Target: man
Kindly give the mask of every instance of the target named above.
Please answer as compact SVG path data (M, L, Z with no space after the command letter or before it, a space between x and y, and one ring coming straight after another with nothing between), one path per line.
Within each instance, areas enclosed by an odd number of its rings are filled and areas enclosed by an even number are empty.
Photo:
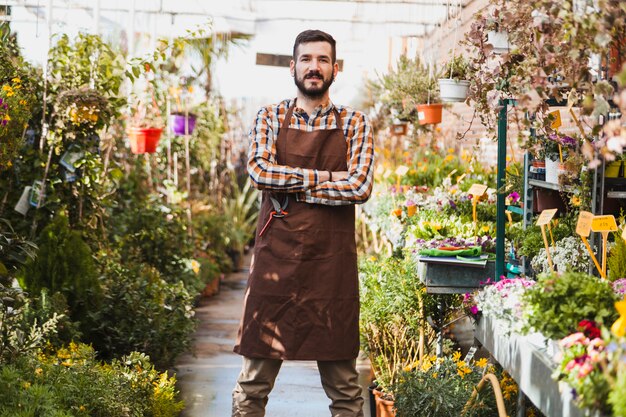
M252 181L263 193L255 247L238 338L234 351L243 355L243 367L233 394L233 416L264 416L266 403L283 360L316 360L325 392L330 399L332 417L362 417L362 398L355 364L359 349L359 307L357 267L354 222L354 204L366 202L371 192L373 176L373 139L366 115L343 106L336 106L330 101L328 89L337 76L335 41L329 34L316 30L308 30L299 34L295 40L290 70L297 87L297 97L260 110L250 134L251 140L248 169Z

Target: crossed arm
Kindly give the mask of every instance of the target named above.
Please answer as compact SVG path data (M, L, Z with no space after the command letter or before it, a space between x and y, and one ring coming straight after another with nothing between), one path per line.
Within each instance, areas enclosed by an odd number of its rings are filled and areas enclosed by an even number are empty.
M354 128L350 127L346 139L348 147L348 171L338 171L332 172L332 183L327 171L280 165L276 163L275 155L276 151L275 142L277 136L273 126L277 125L276 121L271 120L267 108L263 108L259 112L250 134L251 141L249 153L248 171L255 186L260 189L281 192L296 193L299 201L330 205L341 205L365 202L370 196L373 183L373 141L371 129L366 116L362 114L356 114L357 119Z

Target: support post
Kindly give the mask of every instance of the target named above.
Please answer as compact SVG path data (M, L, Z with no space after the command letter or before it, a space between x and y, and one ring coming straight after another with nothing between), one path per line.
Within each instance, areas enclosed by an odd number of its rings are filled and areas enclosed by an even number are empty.
M496 189L500 190L505 185L506 172L507 130L507 112L509 100L503 98L500 102L501 108L498 117L497 140L498 144L497 149L497 178ZM506 216L505 195L498 192L497 198L496 233L496 256L495 275L494 279L498 280L500 276L504 275L505 267L505 226Z

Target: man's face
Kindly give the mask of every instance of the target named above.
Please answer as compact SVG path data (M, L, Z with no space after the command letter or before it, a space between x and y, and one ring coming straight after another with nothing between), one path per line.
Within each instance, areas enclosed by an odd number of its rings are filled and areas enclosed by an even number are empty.
M326 42L311 42L298 45L297 50L296 62L291 61L291 70L296 85L301 92L306 96L313 99L317 99L321 98L326 94L336 75L338 65L332 63L332 52L331 45Z

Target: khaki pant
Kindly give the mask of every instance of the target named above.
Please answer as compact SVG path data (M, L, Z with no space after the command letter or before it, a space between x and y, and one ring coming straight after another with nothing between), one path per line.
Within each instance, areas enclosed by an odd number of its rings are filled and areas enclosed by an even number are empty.
M265 407L268 401L268 396L271 391L282 364L282 360L268 359L259 359L243 357L243 366L233 393L233 417L265 417ZM363 398L361 396L361 388L358 382L358 373L355 368L356 360L344 360L342 361L318 361L317 363L323 389L331 401L330 409L332 417L362 417Z

